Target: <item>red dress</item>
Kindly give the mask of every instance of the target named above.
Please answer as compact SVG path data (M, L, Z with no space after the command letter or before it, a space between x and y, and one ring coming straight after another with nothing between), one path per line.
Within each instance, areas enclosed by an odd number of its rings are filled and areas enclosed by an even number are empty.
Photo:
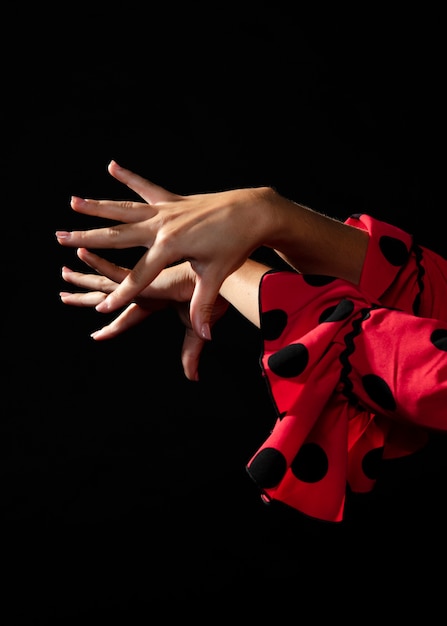
M447 431L447 260L426 248L416 245L412 236L398 228L366 215L356 215L345 222L368 231L370 238L359 287L346 281L326 276L304 275L290 271L268 271L262 279L259 292L263 346L261 365L278 416L270 434L248 462L246 470L259 487L264 501L280 501L312 517L337 523L343 519L347 484L353 492L368 492L374 487L381 458L394 458L412 453L426 444L429 430Z

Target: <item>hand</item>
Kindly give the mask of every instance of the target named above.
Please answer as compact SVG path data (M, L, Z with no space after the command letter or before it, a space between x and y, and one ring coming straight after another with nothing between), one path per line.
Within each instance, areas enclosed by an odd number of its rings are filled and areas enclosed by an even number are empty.
M115 337L146 319L153 312L169 307L175 308L186 330L181 353L182 364L185 374L188 379L197 381L199 361L205 340L197 336L192 329L189 312L189 303L194 290L196 277L188 261L164 270L108 325L90 335L96 340L105 340ZM88 274L73 271L67 267L62 268L62 277L68 283L87 290L82 293L61 292L60 297L65 304L81 307L95 307L118 288L130 271L92 253L81 247L77 252L81 260L98 273ZM214 305L210 320L211 326L223 315L229 306L227 301L219 295Z
M129 304L157 277L164 268L185 259L189 260L196 276L190 301L190 320L196 335L202 339L210 339L211 318L219 291L224 279L241 266L252 252L263 243L264 212L262 207L269 199L268 188L244 189L197 195L183 196L172 193L129 171L120 167L113 161L108 165L111 175L137 193L145 202L122 201L118 202L89 200L73 197L71 203L73 210L84 214L107 218L121 224L108 227L74 232L58 231L56 235L60 245L75 247L119 249L141 246L147 249L133 269L127 271L125 275L112 290L103 292L95 308L100 312L110 312ZM141 312L131 314L138 317Z

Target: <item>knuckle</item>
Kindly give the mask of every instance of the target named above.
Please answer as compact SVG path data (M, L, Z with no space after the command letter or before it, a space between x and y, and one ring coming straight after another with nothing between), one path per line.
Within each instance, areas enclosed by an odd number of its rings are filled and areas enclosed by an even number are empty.
M122 209L126 212L128 212L134 208L134 204L132 201L128 200L124 200L122 201L121 201L119 206Z
M120 235L121 231L120 227L118 226L112 226L108 228L108 233L111 239L114 240L118 239Z

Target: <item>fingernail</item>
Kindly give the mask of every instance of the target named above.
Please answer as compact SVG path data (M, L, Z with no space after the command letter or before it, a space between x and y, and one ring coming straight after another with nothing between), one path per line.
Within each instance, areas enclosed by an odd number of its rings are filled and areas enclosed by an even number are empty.
M83 198L76 196L72 195L74 196L71 196L71 200L70 203L76 202L81 206L85 204L86 200Z
M108 299L104 300L95 307L95 310L98 312L103 313L108 311L109 306L107 300Z
M202 326L201 331L202 338L206 340L211 340L211 336L210 327L208 323L204 323Z
M67 231L56 231L55 235L57 239L67 240L71 237L71 233Z

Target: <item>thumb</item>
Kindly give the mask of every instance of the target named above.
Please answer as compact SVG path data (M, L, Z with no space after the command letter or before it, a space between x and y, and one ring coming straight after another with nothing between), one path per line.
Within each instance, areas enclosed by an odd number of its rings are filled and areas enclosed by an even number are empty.
M197 337L203 340L211 340L211 321L213 309L219 292L220 285L215 283L209 282L202 276L197 275L197 279L190 303L190 319L192 327Z

